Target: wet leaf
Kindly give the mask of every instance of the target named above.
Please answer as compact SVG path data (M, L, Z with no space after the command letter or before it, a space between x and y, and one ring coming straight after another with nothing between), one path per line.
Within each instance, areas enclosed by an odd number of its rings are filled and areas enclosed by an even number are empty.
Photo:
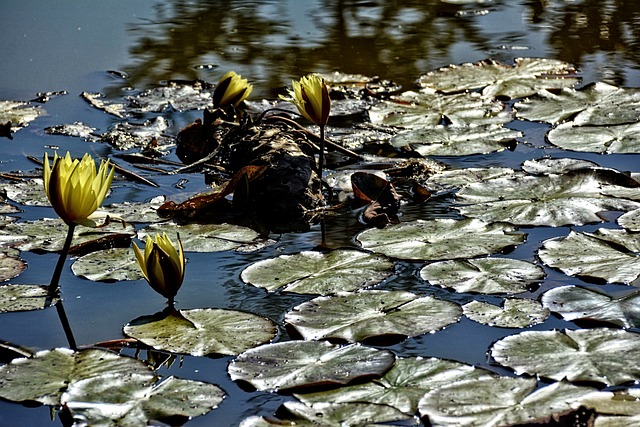
M543 305L554 313L558 313L566 320L593 320L599 322L606 322L626 328L640 327L640 291L636 291L617 297L610 296L605 291L593 290L576 286L563 286L554 288L544 293L541 300Z
M149 235L166 232L171 237L179 234L185 251L190 252L216 252L234 250L240 250L246 246L252 246L260 242L259 236L257 232L249 228L231 224L207 224L189 223L181 225L171 222L169 223L163 223L153 224L138 231L138 239L143 240Z
M528 286L542 280L545 276L542 268L526 261L504 258L479 258L477 259L453 260L432 263L422 268L420 272L421 278L434 285L453 289L457 292L472 292L486 294L515 294L525 292Z
M554 158L542 157L544 158L529 159L522 163L522 170L532 175L557 174L562 174L577 170L586 169L598 169L599 165L593 162L581 159L567 158Z
M568 236L550 239L545 241L538 253L539 257L545 264L558 269L571 276L581 276L602 279L610 283L623 283L628 284L635 281L640 273L640 235L622 230L599 229L592 233L571 231Z
M640 231L640 209L637 209L626 213L618 217L617 223L621 226L627 230L632 232L636 232Z
M599 415L596 419L595 426L600 427L625 427L623 426L632 427L640 421L640 389L631 388L627 389L617 390L614 392L602 392L584 399L585 406L595 409Z
M565 378L569 381L585 381L603 383L607 385L619 385L629 381L637 381L640 377L640 334L615 329L598 328L557 331L527 331L506 337L496 342L491 349L491 356L499 363L512 369L518 374L525 373L559 381Z
M22 273L26 269L27 265L20 257L18 251L14 249L0 247L0 282L6 281L15 277Z
M201 356L214 354L235 355L269 341L275 337L277 327L270 320L256 315L239 311L207 308L175 311L155 316L146 316L134 320L124 327L124 333L156 349L195 356Z
M527 299L515 298L506 298L501 307L486 302L476 301L472 301L462 306L464 315L470 319L482 324L504 328L526 328L543 322L549 317L549 310L543 307L539 302Z
M493 179L504 177L514 177L522 173L509 168L492 167L490 168L471 168L450 170L446 170L432 175L427 181L428 188L433 188L439 190L449 190L463 187L468 184L487 181Z
M20 129L27 126L31 122L41 115L45 114L46 112L41 106L34 106L27 102L4 100L0 100L0 124L4 124L9 122L11 127L10 131L15 132ZM12 138L10 134L6 137Z
M493 60L486 60L475 63L467 63L459 65L450 65L428 73L420 77L419 82L421 86L430 88L447 93L481 89L484 96L491 97L502 96L512 98L520 98L534 94L543 89L572 87L580 81L575 75L576 69L571 64L554 59L532 58L515 58L513 67Z
M27 311L43 309L56 304L59 300L59 297L49 298L47 286L40 285L5 284L0 286L0 313L7 312Z
M432 426L462 427L471 426L506 426L544 423L553 415L559 415L579 408L584 400L597 396L601 392L589 387L580 387L562 381L538 389L536 379L523 378L499 377L455 382L426 393L419 403L419 411L422 417L426 417Z
M212 96L212 85L206 83L201 81L185 82L170 81L167 84L148 89L137 94L126 97L127 104L125 109L127 113L143 114L150 112L160 113L169 109L175 111L200 110L213 105Z
M489 224L479 220L467 219L462 220L444 219L437 219L426 221L420 220L393 225L383 229L368 229L359 234L356 238L363 248L377 253L381 253L393 258L416 260L436 260L475 257L481 255L487 255L524 242L526 234L516 232L511 226L504 224Z
M256 262L248 267L241 273L241 277L244 282L273 291L280 289L289 292L324 295L344 291L350 291L375 285L389 276L393 273L393 263L384 257L357 250L345 249L340 249L328 252L306 251L291 255L285 255Z
M7 183L4 188L7 198L23 205L28 206L51 206L44 191L43 181L39 178L35 179L31 179L14 183Z
M584 152L593 152L607 154L621 153L625 154L632 153L640 153L640 122L630 124L626 124L607 126L576 126L571 122L567 122L559 125L548 133L547 138L553 144L563 149Z
M506 149L515 149L517 142L516 138L522 137L522 133L497 125L489 125L485 126L442 126L426 127L402 132L390 139L389 143L395 147L410 146L422 156L464 156L478 154L485 154L502 151Z
M297 398L307 404L311 404L323 402L342 403L350 403L363 402L389 405L407 414L414 414L417 410L419 400L427 392L458 381L486 377L495 378L494 373L458 362L435 358L418 358L398 358L394 365L382 378L362 384L348 386L326 391L304 394L296 394Z
M339 293L334 296L315 298L296 307L285 316L285 322L290 325L307 340L330 339L341 339L350 342L360 342L373 337L383 338L389 336L411 337L438 330L458 321L462 314L462 310L458 304L429 296L421 297L410 292L398 291L383 291L373 290L348 293Z
M613 125L636 122L640 121L640 88L621 88L601 82L597 82L578 89L565 88L558 94L543 90L539 92L537 97L516 103L514 107L517 111L516 117L534 121L539 121L556 124L571 118L574 124L579 126L586 125Z
M100 93L91 93L86 91L82 92L80 96L85 100L93 107L100 110L119 118L124 118L126 114L125 109L124 103L115 103L104 99L104 95Z
M94 252L88 254L80 257L72 264L71 269L75 275L94 281L109 281L140 280L144 278L137 263L133 249L129 248L113 248Z
M67 124L52 126L48 127L44 129L45 133L55 135L59 135L84 138L86 141L96 142L100 141L100 136L95 133L96 129L85 124L77 121L71 124Z
M164 132L168 129L169 125L166 120L161 115L154 119L148 120L142 123L133 123L125 122L117 123L107 132L101 136L101 140L110 144L115 148L119 150L130 150L134 148L146 148L150 146L164 146L173 144L173 139L164 135Z
M273 344L267 344L244 352L230 363L228 370L232 380L236 381L240 380L248 382L258 390L286 390L321 386L347 384L356 379L366 377L380 377L395 363L395 356L391 352L355 344L343 346L334 345L324 341L287 341Z
M105 206L100 209L111 215L114 215L123 219L128 223L154 223L166 220L158 215L157 210L164 202L164 196L157 196L146 202L124 202Z

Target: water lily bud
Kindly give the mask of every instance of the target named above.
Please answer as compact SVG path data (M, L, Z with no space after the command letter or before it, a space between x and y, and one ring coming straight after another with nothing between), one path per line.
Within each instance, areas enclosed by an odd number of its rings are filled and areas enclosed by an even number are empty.
M133 247L138 264L145 278L151 287L157 292L168 299L172 302L183 282L185 267L185 259L182 244L178 235L178 244L177 248L165 233L161 235L157 233L153 240L149 235L146 239L144 253L143 253L134 242Z
M96 212L97 208L101 205L110 187L114 173L114 167L109 165L109 162L102 161L98 172L94 161L89 154L85 154L81 160L71 158L68 152L65 157L59 157L55 152L52 165L49 164L49 160L46 152L44 158L44 167L43 176L45 191L50 202L56 213L68 224L81 224L91 226L97 225L93 219L106 216L104 213Z
M323 79L317 75L310 75L302 78L299 82L293 81L292 84L293 90L288 90L290 98L283 98L293 103L304 117L317 125L324 125L328 122L331 106L328 89Z
M213 103L215 107L224 108L230 105L236 107L249 96L253 89L253 85L249 84L247 79L244 79L233 71L229 71L220 79L214 91L213 98Z

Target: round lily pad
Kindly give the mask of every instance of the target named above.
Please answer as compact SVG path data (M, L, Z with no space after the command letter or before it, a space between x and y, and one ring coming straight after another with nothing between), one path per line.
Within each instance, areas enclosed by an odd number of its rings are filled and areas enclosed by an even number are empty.
M59 301L59 296L50 297L48 291L47 286L43 285L0 284L0 313L5 312L26 311L42 309L54 305Z
M592 152L606 154L611 154L620 153L624 154L635 153L640 153L640 122L625 124L605 126L577 126L571 122L567 122L559 125L550 131L547 136L549 142L563 149L584 152Z
M79 258L72 264L71 268L74 274L93 281L107 281L140 280L143 276L137 263L133 249L129 248L114 248L90 253Z
M27 267L26 263L19 257L19 253L17 250L10 248L0 248L0 282L9 280L21 274Z
M549 310L543 307L539 302L527 299L515 298L506 298L501 307L486 302L474 301L470 302L462 306L463 311L465 316L477 322L491 326L507 328L526 328L543 322L549 317Z

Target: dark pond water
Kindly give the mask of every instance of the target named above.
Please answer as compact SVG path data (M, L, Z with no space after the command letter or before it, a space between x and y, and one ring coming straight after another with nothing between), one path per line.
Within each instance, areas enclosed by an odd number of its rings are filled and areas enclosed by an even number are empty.
M109 145L87 143L77 138L44 135L44 127L80 121L104 131L118 120L90 107L78 95L83 91L102 92L111 97L171 79L201 79L214 82L230 68L249 78L256 88L251 98L274 98L292 80L311 72L339 71L383 77L413 89L418 75L442 66L491 58L509 62L519 56L557 58L579 66L584 82L602 81L621 86L640 87L640 1L579 1L489 1L457 6L438 1L362 1L332 0L131 2L126 0L45 2L33 0L3 0L0 18L0 99L31 101L38 92L67 91L43 104L48 113L14 135L14 140L0 139L0 172L35 169L26 156L41 157L45 150L69 151L77 157L87 151L95 155L111 155ZM305 298L293 296L267 296L265 292L242 285L238 273L250 263L276 255L311 249L320 241L320 230L315 226L307 233L277 235L278 244L252 254L190 254L185 283L178 297L180 308L216 307L240 309L267 316L281 324L285 312ZM63 298L76 340L83 345L121 337L122 325L141 315L161 310L165 303L143 282L97 283L75 278L68 267L62 277ZM160 373L212 382L223 388L228 395L220 408L187 424L195 426L234 426L249 415L270 415L288 396L240 390L225 374L229 358L185 358ZM488 364L486 352L492 342L515 331L491 328L466 319L439 332L407 340L391 348L400 356L442 356L507 373ZM581 158L624 171L640 172L638 155L603 155L566 152L548 146L543 139L548 126L517 122L509 125L524 132L524 141L515 151L483 156L438 159L451 168L494 166L518 167L524 160L544 156ZM55 310L0 315L0 339L40 350L68 345ZM147 200L151 197L203 190L206 184L200 175L149 175L162 186L158 189L119 180L108 202ZM48 407L30 408L0 401L0 425L51 425ZM402 263L399 274L385 285L385 289L407 289L465 302L465 296L452 296L427 286L416 274L422 264ZM58 256L22 253L29 266L13 283L47 283ZM352 214L327 223L329 247L353 245L354 234L363 228ZM528 241L509 256L532 261L542 240L568 234L568 227L550 228L530 228ZM405 209L403 219L413 219L449 215L446 202ZM170 135L202 114L195 112L162 114L171 121ZM555 284L581 282L548 269L541 291ZM15 216L26 220L55 216L49 208L30 208ZM533 329L572 328L573 324L552 318ZM576 227L588 231L600 226ZM175 185L186 179L183 190Z

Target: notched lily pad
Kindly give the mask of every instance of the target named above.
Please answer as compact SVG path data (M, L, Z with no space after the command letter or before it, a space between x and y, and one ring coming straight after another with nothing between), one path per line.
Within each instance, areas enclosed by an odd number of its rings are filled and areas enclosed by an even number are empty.
M530 285L542 280L544 276L544 270L540 267L526 261L504 258L480 258L476 259L452 260L432 263L422 268L420 272L420 277L434 285L453 289L457 292L472 292L486 294L515 294L525 292Z
M241 273L241 277L244 282L273 291L280 289L289 292L324 295L344 291L350 291L368 287L377 284L392 274L394 264L385 257L361 251L346 249L341 249L328 252L305 251L292 255L285 255L256 262L248 267Z
M491 356L499 363L512 369L518 374L526 373L559 381L565 378L569 381L580 381L604 383L606 385L619 385L640 379L640 334L617 329L598 328L558 331L527 331L506 337L496 342L491 349Z
M494 60L486 60L475 63L467 63L459 65L451 65L428 73L420 77L419 82L421 86L430 88L447 93L481 89L484 96L491 97L502 96L510 98L519 98L534 94L543 89L572 87L579 82L575 67L568 63L554 59L532 58L515 58L513 67Z
M549 310L543 307L539 302L527 299L515 298L506 298L501 307L486 302L474 301L470 302L462 306L463 311L465 316L472 320L486 325L505 328L526 328L543 322L549 317Z
M497 252L524 242L526 234L515 232L514 228L506 224L495 223L489 224L483 221L472 219L457 220L449 219L437 219L428 221L420 220L393 225L383 229L368 229L359 234L356 238L363 248L395 258L415 260L437 260L473 257Z
M133 249L129 248L113 248L94 252L88 254L80 257L72 264L71 269L75 275L94 281L108 281L141 280L143 276L137 263Z
M458 321L462 314L460 306L455 303L437 299L431 296L420 297L410 292L398 291L381 291L374 290L349 293L339 293L334 296L315 298L296 307L285 316L285 322L291 326L306 340L329 339L337 339L352 342L360 342L375 338L383 341L389 337L411 337L438 330Z
M268 319L252 314L239 311L219 309L195 309L189 310L172 311L154 316L147 316L136 319L125 326L123 330L126 335L137 339L154 348L171 352L199 356L214 354L235 355L269 341L275 337L276 331L276 325Z
M246 381L258 390L286 390L325 386L345 385L357 379L381 377L395 362L395 356L391 352L355 344L341 346L322 341L289 341L264 345L244 352L229 364L228 371L233 381Z
M39 285L4 284L0 286L0 313L7 312L27 311L43 309L56 304L59 300L59 296L50 297L47 290L47 286Z

